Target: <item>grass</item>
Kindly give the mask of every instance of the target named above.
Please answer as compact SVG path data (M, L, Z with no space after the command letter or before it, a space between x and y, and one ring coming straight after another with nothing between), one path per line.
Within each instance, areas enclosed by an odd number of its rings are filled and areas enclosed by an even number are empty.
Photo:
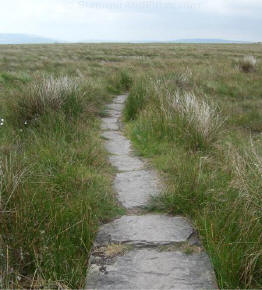
M99 122L96 117L104 101L102 97L96 99L98 94L104 94L103 88L96 87L91 83L65 76L57 77L45 76L32 76L32 82L22 86L6 104L6 123L1 129L2 144L1 165L2 174L1 199L3 252L2 261L4 265L2 287L14 288L27 287L80 287L84 285L89 251L98 226L102 222L108 221L117 214L122 213L115 201L111 186L112 180L111 169L99 137ZM15 139L15 143L11 142L10 133Z
M262 288L261 234L261 137L262 127L261 108L262 56L260 44L237 44L231 45L195 44L56 44L52 45L0 45L0 118L4 120L0 126L1 194L0 212L1 216L1 288L67 288L81 288L84 284L89 253L98 225L111 219L122 212L115 201L112 183L114 172L109 163L99 136L100 121L105 103L110 102L112 95L130 91L125 110L128 133L140 154L151 159L152 163L160 172L167 185L167 191L151 203L152 210L185 215L192 219L213 262L220 288ZM255 68L246 73L241 66L243 59L251 54L256 60ZM112 252L120 249L107 249Z
M173 75L161 77L161 75L156 78L150 77L142 82L147 90L141 90L140 85L132 87L127 101L125 110L128 123L128 132L135 146L142 155L151 159L153 164L161 173L167 185L166 191L160 196L152 200L151 210L164 211L175 215L179 214L187 216L193 220L205 247L214 265L220 288L260 288L262 284L262 259L260 246L262 242L261 189L261 142L261 136L252 137L252 145L249 145L248 136L244 135L245 130L237 135L229 129L230 124L226 115L220 112L210 97L198 95L200 90L196 87L195 92L185 86L182 90L177 86L167 85ZM131 119L127 113L131 111L136 112Z

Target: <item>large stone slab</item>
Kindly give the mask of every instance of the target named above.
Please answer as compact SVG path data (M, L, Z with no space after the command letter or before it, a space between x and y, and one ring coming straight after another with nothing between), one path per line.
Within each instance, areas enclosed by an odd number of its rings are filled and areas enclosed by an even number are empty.
M109 117L105 118L102 118L101 129L104 130L119 130L119 123L118 118L114 117Z
M119 155L128 155L131 151L131 145L130 141L126 138L120 133L116 131L106 131L102 133L102 136L107 139L109 140L105 142L105 146L108 152L112 154Z
M121 103L121 104L125 103L126 99L127 99L128 95L121 95L117 96L116 99L115 97L113 102L116 103Z
M114 110L117 111L121 111L122 113L124 106L124 104L122 103L114 103L107 105L108 109Z
M158 215L149 214L141 216L124 216L108 224L101 226L97 235L95 246L101 246L113 243L122 243L131 244L137 246L159 246L177 243L186 242L193 232L192 226L188 223L186 219L182 217L174 217L163 215Z
M111 117L120 118L122 114L120 111L119 111L108 109L105 110L106 115L110 116Z
M112 165L115 167L120 171L129 171L140 170L144 168L144 164L141 160L136 157L125 155L111 155L109 158Z
M213 271L209 260L207 256L204 252L198 253L194 253L189 255L179 251L173 251L161 252L156 249L136 249L126 253L122 256L118 256L110 260L105 260L103 265L92 264L90 268L87 279L87 289L123 289L173 289L212 289L217 288Z
M121 202L123 206L129 209L137 207L145 207L149 203L151 196L154 196L160 193L160 187L158 183L158 179L156 175L153 171L145 170L138 170L140 171L135 171L119 173L116 176L114 183L116 191L117 192L119 201Z

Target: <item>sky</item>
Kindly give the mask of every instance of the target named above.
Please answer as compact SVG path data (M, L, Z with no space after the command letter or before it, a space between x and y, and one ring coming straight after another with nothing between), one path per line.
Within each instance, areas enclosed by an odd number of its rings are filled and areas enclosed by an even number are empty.
M37 35L63 41L92 41L96 40L105 41L148 41L152 40L163 41L191 38L208 38L250 41L262 41L262 0L0 0L0 33L20 33Z

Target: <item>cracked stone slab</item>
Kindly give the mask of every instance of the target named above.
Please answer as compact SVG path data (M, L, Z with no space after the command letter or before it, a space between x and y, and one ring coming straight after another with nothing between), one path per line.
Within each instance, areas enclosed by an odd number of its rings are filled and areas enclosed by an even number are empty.
M115 110L113 111L118 111L122 112L124 107L124 104L122 103L114 103L107 105L108 109Z
M184 217L173 217L165 215L160 215L146 214L148 215L136 216L124 216L110 223L104 225L100 227L95 243L95 246L103 246L112 243L125 243L140 247L143 246L158 246L169 245L175 243L179 243L186 242L194 231L192 227Z
M204 252L194 253L189 255L179 251L169 251L163 252L156 249L136 249L126 253L122 256L118 256L109 261L104 261L103 265L92 264L88 272L86 289L151 289L217 289L213 270L208 257Z
M120 95L116 97L113 102L116 103L120 103L121 104L125 103L126 99L127 99L128 95Z
M122 115L120 111L110 110L111 109L107 109L106 108L105 113L109 116L117 118L121 117L121 115Z
M126 155L113 155L109 157L109 159L112 165L118 169L120 171L129 171L140 170L144 168L144 163L140 160L138 158Z
M112 154L119 155L128 155L131 151L131 145L130 141L117 131L105 131L107 132L103 132L102 135L105 138L109 140L105 142L105 146L108 152Z
M161 190L160 187L157 176L156 176L155 172L147 170L138 170L140 171L135 171L119 173L116 176L114 183L116 191L118 195L118 198L122 205L128 209L136 207L145 207L149 202L151 197L159 194Z
M104 130L117 130L115 131L119 130L119 123L118 118L113 117L110 117L106 118L102 118L101 129Z

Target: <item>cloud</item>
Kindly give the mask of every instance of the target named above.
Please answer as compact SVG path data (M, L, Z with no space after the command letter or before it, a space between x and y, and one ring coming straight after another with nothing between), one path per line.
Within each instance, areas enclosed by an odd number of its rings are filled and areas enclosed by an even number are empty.
M251 16L255 14L257 14L257 12L261 13L262 5L262 1L258 0L217 0L213 1L205 0L198 0L199 2L199 6L202 11L204 11L217 14L221 14L226 16L230 15L247 16L247 15Z
M163 40L181 38L218 38L226 38L246 40L260 40L262 33L262 19L261 15L262 1L254 0L6 0L1 3L0 18L0 32L36 34L63 40L73 41L93 39L126 41L131 40Z

